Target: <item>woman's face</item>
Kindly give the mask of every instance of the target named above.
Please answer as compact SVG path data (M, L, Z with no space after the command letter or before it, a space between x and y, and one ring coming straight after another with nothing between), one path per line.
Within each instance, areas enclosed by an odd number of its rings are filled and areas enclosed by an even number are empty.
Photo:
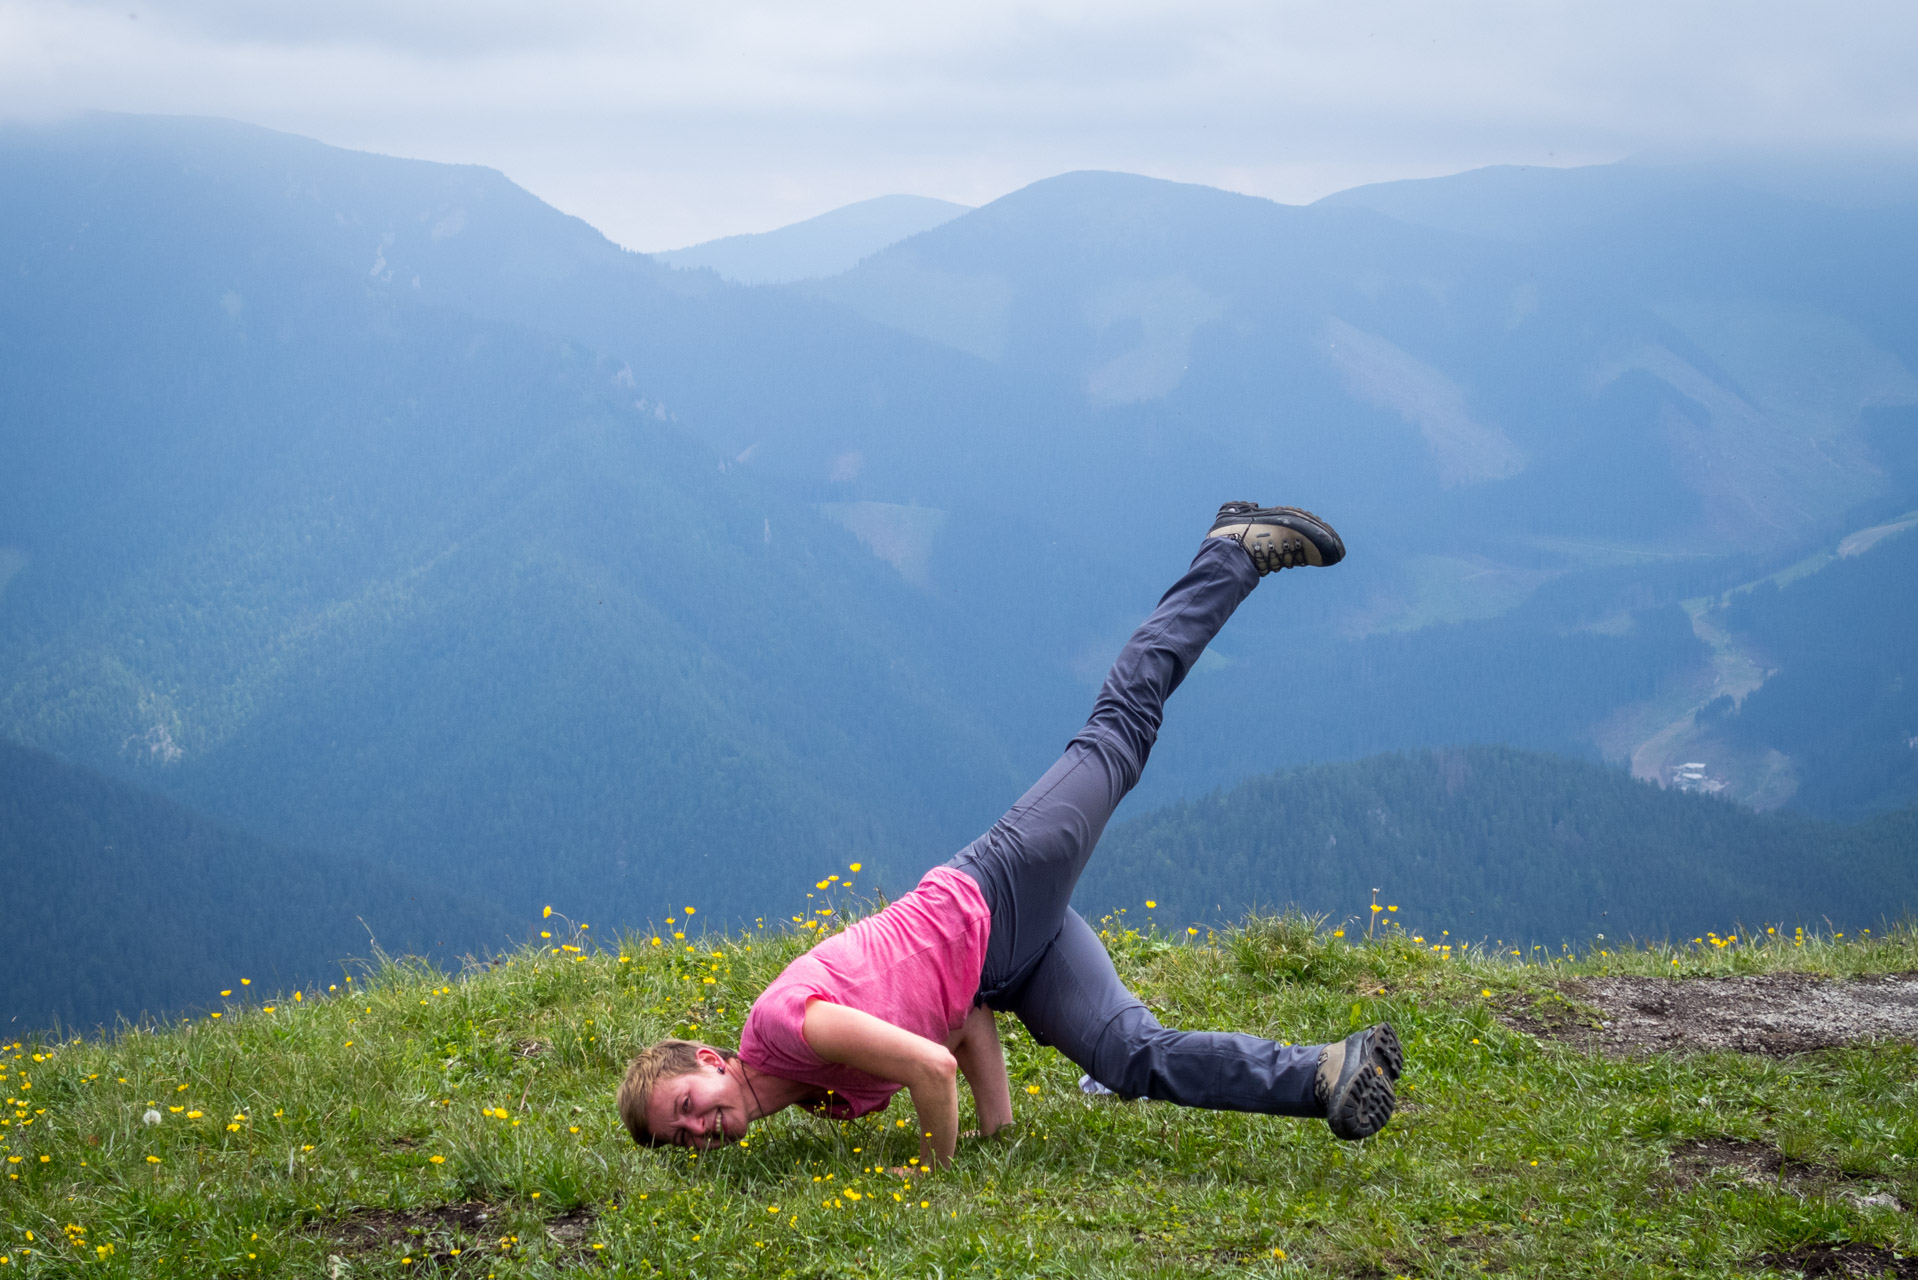
M714 1050L703 1048L698 1051L699 1066L694 1072L659 1080L649 1096L647 1112L647 1129L657 1140L706 1150L745 1137L749 1123L745 1093L740 1081L728 1070L724 1059Z

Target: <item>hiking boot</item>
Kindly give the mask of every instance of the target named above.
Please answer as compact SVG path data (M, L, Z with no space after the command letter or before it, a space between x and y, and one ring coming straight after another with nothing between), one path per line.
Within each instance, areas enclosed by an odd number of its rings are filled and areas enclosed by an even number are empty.
M1228 502L1222 505L1208 535L1236 540L1248 552L1261 576L1286 568L1307 566L1320 567L1334 565L1346 555L1343 541L1333 529L1308 511L1290 507L1261 508L1250 502Z
M1344 1041L1327 1045L1322 1051L1315 1084L1315 1096L1335 1137L1350 1141L1370 1137L1384 1128L1396 1108L1395 1082L1403 1070L1403 1051L1390 1025L1382 1023L1348 1036Z

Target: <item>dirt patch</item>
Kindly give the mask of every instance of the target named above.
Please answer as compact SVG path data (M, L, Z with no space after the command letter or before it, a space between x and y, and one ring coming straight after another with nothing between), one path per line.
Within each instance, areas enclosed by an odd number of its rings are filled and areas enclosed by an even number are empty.
M1815 1190L1848 1180L1836 1170L1790 1157L1763 1143L1715 1136L1681 1143L1671 1154L1671 1168L1679 1185L1688 1189L1712 1181L1727 1180L1752 1186L1776 1186L1798 1191Z
M478 1242L495 1242L500 1233L496 1226L503 1213L498 1206L481 1202L400 1211L380 1209L363 1209L330 1224L328 1233L344 1251L358 1253L387 1250L399 1246L419 1249L423 1255L436 1260L448 1260L450 1248L468 1249Z
M494 1252L505 1242L515 1254L522 1245L517 1235L502 1225L509 1217L500 1206L480 1201L402 1211L379 1209L361 1210L327 1225L326 1232L342 1253L359 1254L403 1249L429 1265L451 1265L475 1250ZM561 1252L556 1260L562 1265L577 1265L590 1253L586 1243L598 1216L592 1208L583 1207L544 1222L545 1233Z
M1719 1050L1782 1056L1873 1041L1918 1042L1918 973L1835 980L1800 974L1771 974L1736 977L1676 979L1624 977L1579 979L1560 984L1557 995L1500 1011L1502 1019L1524 1031L1612 1054Z
M549 1220L545 1225L547 1233L556 1243L569 1249L577 1250L583 1246L596 1221L596 1215L593 1210L581 1207L568 1214Z
M1857 1243L1826 1243L1800 1246L1786 1252L1761 1254L1751 1260L1754 1266L1780 1271L1799 1273L1808 1278L1833 1277L1850 1280L1877 1280L1881 1277L1893 1277L1897 1280L1918 1280L1918 1259L1898 1256L1884 1248Z

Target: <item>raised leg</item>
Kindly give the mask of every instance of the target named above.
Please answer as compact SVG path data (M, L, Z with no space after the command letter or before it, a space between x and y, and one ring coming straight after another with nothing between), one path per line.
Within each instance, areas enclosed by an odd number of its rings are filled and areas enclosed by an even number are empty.
M950 862L978 882L994 916L982 981L982 999L1001 1008L1027 978L1062 926L1074 887L1112 812L1139 778L1162 721L1164 703L1259 578L1248 552L1229 538L1209 538L1189 568L1125 645L1107 677L1087 725L1071 740L1060 760L987 832Z

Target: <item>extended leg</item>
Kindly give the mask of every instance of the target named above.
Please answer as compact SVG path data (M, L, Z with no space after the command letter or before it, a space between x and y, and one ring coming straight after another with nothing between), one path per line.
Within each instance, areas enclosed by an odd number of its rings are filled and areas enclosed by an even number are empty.
M1163 1027L1141 1001L1123 986L1101 941L1077 913L1068 911L1059 933L1016 998L1014 1010L1037 1041L1056 1048L1104 1086L1127 1098L1147 1098L1196 1107L1307 1117L1323 1117L1327 1110L1317 1095L1317 1075L1324 1045L1295 1046L1238 1033L1178 1031Z
M1109 672L1087 725L1071 740L1063 756L1003 818L951 862L978 881L994 915L982 983L982 997L995 1005L1015 992L1058 931L1076 882L1114 809L1139 778L1162 721L1163 707L1210 641L1257 582L1259 574L1246 551L1228 538L1206 540L1186 574L1167 592L1150 618L1133 634Z

